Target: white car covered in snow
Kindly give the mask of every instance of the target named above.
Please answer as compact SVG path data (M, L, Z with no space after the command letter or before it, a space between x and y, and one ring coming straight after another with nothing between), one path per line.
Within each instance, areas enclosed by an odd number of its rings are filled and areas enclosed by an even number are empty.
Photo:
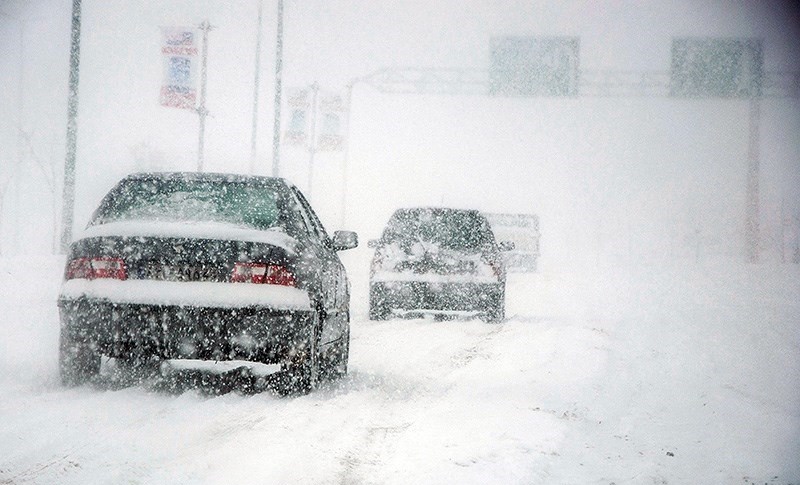
M447 208L410 208L397 210L391 217L380 239L369 243L375 250L370 272L370 318L374 320L386 319L391 314L407 315L432 314L437 317L460 316L478 316L490 322L503 321L505 313L506 268L500 252L514 248L512 243L497 243L487 219L479 211Z

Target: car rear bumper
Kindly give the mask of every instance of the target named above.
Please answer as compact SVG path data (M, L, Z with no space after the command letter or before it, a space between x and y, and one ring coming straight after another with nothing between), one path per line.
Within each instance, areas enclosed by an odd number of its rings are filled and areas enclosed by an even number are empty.
M80 342L92 345L100 354L117 358L153 357L163 359L246 360L267 363L282 363L306 342L312 319L312 310L277 309L255 306L235 308L128 303L88 297L66 298L62 296L58 302L61 322L62 336L72 342Z
M424 313L471 312L481 313L492 307L498 300L502 298L504 285L500 283L455 283L420 281L373 281L370 285L370 299L390 311L394 310L403 313L418 311Z

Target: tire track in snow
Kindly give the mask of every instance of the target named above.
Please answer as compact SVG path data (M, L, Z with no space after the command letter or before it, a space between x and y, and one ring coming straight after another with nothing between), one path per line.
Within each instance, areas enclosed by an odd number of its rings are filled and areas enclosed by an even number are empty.
M70 452L45 461L38 463L7 479L2 477L7 470L0 469L0 484L18 484L35 482L40 479L42 473L49 472L52 468L56 476L63 476L72 469L81 468L78 458L73 457L74 453Z
M493 340L495 336L504 330L506 323L501 324L495 324L489 332L484 335L473 345L454 354L451 358L454 368L460 368L466 366L476 359L488 359L492 356L487 353L483 352L484 348Z
M397 442L415 423L417 416L424 415L424 411L440 400L451 391L453 383L439 388L428 385L423 381L403 380L395 376L385 375L380 378L370 377L370 384L379 384L369 388L379 400L378 405L371 407L372 413L366 425L361 428L362 435L358 443L343 454L339 460L342 469L336 482L345 485L382 483L380 476L386 465L386 458L392 456ZM506 329L506 323L489 326L489 331L478 333L470 343L455 350L441 360L445 362L449 373L465 367L479 359L490 359L491 355L486 349L497 335ZM403 394L409 394L414 403L411 408L407 399L398 400L398 390ZM438 349L426 349L426 357L442 357L430 354ZM402 381L400 387L386 384L397 384L398 380ZM436 384L441 384L441 376L438 377Z

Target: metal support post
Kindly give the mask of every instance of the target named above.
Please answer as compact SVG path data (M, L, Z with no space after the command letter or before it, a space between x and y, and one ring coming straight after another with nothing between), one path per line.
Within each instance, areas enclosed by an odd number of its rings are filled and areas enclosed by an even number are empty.
M348 180L349 151L350 139L350 127L352 112L352 95L355 84L358 80L353 80L347 85L346 92L346 109L347 123L344 150L342 161L342 183L341 206L341 227L345 229L347 220L347 202Z
M75 187L75 174L77 139L77 127L80 46L81 0L73 0L70 57L70 65L68 91L67 124L66 135L67 141L63 188L62 221L61 219L62 230L60 247L62 254L66 253L72 240L72 230L74 215Z
M746 258L749 263L759 263L760 230L759 225L760 212L759 207L759 147L760 101L759 97L754 97L749 102L749 135L747 165L746 192L746 211L745 232Z
M203 41L201 63L201 80L199 106L196 108L199 118L199 134L198 157L198 171L202 173L204 162L204 147L205 121L208 114L209 113L205 105L206 99L207 69L208 39L208 32L213 29L207 19L199 27L203 34Z
M281 89L282 61L283 33L283 18L284 0L278 0L277 17L277 29L276 54L275 81L274 120L273 133L273 153L272 174L275 178L280 176L280 140L281 118Z
M314 161L316 150L316 130L317 108L317 103L319 88L318 82L314 82L311 86L312 93L311 110L311 117L309 129L309 136L307 149L309 150L307 196L310 201L312 197L313 173Z
M250 173L254 174L256 169L257 147L258 106L260 82L260 65L261 37L263 10L263 0L258 0L257 28L256 35L256 50L255 55L254 78L253 109L252 119L251 148Z

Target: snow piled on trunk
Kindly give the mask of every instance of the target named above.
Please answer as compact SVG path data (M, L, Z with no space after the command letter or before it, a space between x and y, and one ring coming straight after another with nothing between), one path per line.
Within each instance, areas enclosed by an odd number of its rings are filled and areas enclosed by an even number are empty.
M214 282L182 282L153 280L75 279L64 282L61 291L61 297L66 300L76 299L85 297L119 303L142 304L149 305L204 306L214 308L241 308L263 306L281 310L311 310L308 292L297 288L280 285Z
M35 263L0 259L0 423L0 482L19 483L535 483L799 483L800 479L800 271L797 265L653 266L622 270L510 275L506 323L494 325L474 320L437 321L424 319L371 322L366 319L366 267L350 268L354 283L350 375L308 396L282 398L268 392L249 396L236 392L214 395L195 390L174 394L142 385L129 387L89 386L63 390L57 380L58 321L56 304L63 262L56 258Z

